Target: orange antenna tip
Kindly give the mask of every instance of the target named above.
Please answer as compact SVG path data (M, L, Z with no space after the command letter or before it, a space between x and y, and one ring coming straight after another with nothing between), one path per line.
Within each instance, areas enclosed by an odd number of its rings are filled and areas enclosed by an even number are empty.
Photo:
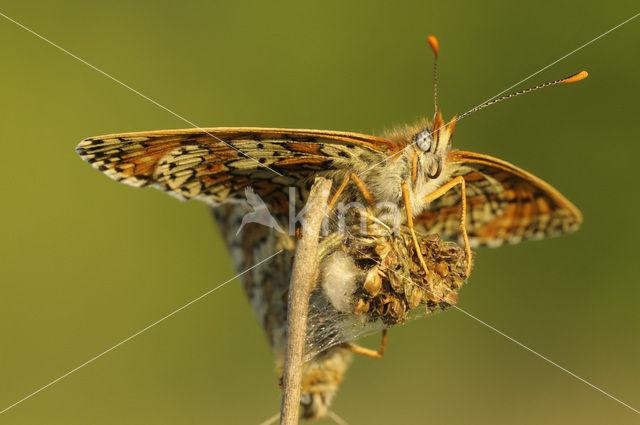
M583 70L583 71L568 77L558 83L571 83L580 81L588 77L588 72Z
M428 42L433 51L436 56L438 55L439 47L438 41L436 37L432 35L429 35L428 38Z

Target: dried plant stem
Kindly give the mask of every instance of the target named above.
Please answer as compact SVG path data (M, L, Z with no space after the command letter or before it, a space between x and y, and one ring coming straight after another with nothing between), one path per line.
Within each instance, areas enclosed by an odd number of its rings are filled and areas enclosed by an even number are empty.
M287 340L283 376L283 390L280 421L280 425L296 425L298 421L301 385L301 380L306 331L309 297L317 279L318 271L318 240L332 183L332 181L324 178L316 178L307 201L307 209L303 217L304 223L302 237L297 245L288 297L287 318Z

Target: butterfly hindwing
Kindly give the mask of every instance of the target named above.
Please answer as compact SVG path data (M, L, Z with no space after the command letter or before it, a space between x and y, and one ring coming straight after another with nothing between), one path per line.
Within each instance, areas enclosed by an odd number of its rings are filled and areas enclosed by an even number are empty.
M452 177L463 176L466 184L467 206L467 221L466 226L471 244L495 246L505 242L514 243L526 239L534 239L566 233L577 229L582 220L580 212L554 188L536 177L508 163L486 155L463 151L454 151L449 154L447 160L452 170ZM461 236L459 223L461 194L460 188L456 187L440 198L431 203L427 210L414 219L416 226L429 233L438 233L442 236L457 239Z

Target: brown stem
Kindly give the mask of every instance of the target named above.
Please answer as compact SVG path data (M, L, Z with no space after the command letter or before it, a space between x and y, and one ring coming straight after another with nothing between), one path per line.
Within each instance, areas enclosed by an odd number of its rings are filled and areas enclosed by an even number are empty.
M332 183L332 181L322 178L316 178L309 195L307 202L307 210L303 217L304 223L302 237L298 242L293 267L288 297L287 318L287 340L283 376L283 390L280 421L280 425L296 425L298 421L301 385L301 380L305 342L309 297L317 279L318 271L318 240Z

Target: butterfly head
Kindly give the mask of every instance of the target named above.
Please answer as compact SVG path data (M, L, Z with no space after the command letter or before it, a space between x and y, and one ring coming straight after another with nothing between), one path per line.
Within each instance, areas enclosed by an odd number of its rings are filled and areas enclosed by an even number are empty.
M451 148L452 137L456 120L456 116L447 124L444 123L441 113L438 111L434 120L431 126L424 128L415 134L412 138L412 142L425 157L427 163L433 164L427 172L427 176L432 179L438 177L442 170L444 160Z

